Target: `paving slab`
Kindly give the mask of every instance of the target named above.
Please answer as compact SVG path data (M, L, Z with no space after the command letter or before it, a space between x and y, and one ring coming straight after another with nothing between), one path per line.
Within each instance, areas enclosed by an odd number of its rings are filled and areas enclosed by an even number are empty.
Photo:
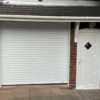
M50 93L48 88L46 89L47 88L35 87L33 88L31 88L30 100L51 100L50 97Z
M0 90L0 100L11 100L13 97L10 90Z
M0 91L0 100L100 100L100 90L71 90L66 87L52 86L49 85L49 86L36 85L32 86L31 85L27 86L24 85L20 86L13 86L9 87L11 86L1 88Z

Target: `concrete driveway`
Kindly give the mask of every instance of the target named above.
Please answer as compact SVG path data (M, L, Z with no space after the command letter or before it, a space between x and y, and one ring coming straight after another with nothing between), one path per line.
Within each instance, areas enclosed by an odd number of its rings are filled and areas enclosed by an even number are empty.
M47 86L41 85L28 86L22 85L24 86L5 86L1 89L0 90L0 100L100 100L100 90L81 90L75 91L77 90L70 90L66 88L68 87L64 86L56 86L50 85L52 86L48 85Z

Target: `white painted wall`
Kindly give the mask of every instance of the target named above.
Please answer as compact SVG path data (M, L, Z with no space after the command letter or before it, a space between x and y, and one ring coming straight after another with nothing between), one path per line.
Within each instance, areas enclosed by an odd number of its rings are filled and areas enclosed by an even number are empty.
M5 0L0 0L0 2L3 2Z
M100 1L98 0L99 1L93 0L78 0L79 3L81 3L79 4L84 6L88 5L92 6L96 6L100 5Z
M4 3L15 4L25 4L29 5L27 4L31 5L29 4L42 5L40 4L45 5L72 5L70 4L76 5L76 3L77 5L76 0L44 0L41 2L40 2L37 0L16 0L18 1L14 0L4 0Z
M53 5L51 6L56 5L62 5L60 6L69 5L98 5L99 3L99 1L96 1L96 2L92 0L44 0L41 2L40 2L37 0L16 0L18 1L14 0L4 0L4 3L11 4L20 4L33 5L31 4L38 5Z

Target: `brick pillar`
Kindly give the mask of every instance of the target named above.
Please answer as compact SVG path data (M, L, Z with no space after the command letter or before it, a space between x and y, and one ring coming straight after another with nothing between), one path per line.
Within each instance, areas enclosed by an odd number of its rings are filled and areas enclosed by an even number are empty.
M77 54L77 45L74 41L75 38L73 37L75 36L74 31L74 24L73 22L71 26L71 30L70 43L70 77L69 88L75 88L76 86L76 66L77 60L76 62Z

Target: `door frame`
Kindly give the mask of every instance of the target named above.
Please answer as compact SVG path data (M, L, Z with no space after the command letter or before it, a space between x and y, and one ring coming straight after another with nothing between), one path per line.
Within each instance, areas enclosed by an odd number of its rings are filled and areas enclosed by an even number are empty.
M81 58L81 52L79 48L80 48L80 41L79 43L80 36L79 38L80 30L78 34L78 38L77 41L78 39L77 44L77 62L76 67L77 65L76 74L76 89L91 89L92 88L92 89L94 88L90 87L85 87L83 86L84 87L80 86L80 83L79 85L80 77L79 79L80 71L80 65L81 61L80 56ZM100 78L100 74L99 74L98 81L98 86L95 88L94 89L99 89L100 89ZM90 31L93 31L95 33L97 33L95 32L99 29L90 29ZM97 63L96 66L99 70L99 73L100 73L100 66L97 66ZM85 31L86 31L90 28L86 29L82 29ZM87 31L87 33L88 33L88 32ZM98 88L98 87L99 87L99 88Z

